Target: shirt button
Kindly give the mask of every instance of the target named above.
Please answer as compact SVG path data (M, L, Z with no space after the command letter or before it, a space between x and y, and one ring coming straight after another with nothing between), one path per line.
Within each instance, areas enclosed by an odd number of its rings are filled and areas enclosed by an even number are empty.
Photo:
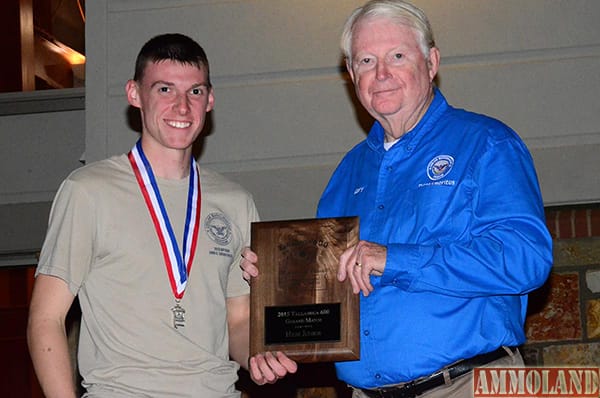
M381 379L381 375L380 374L376 374L375 377L377 380Z
M382 210L386 207L384 205L378 205L378 209Z
M392 171L392 167L390 166L389 166L385 169L388 171Z
M369 330L364 330L363 334L366 336L369 336L370 333Z

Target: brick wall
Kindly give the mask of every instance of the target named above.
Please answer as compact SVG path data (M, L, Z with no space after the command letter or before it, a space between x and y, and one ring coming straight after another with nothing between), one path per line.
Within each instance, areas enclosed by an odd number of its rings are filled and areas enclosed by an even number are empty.
M548 208L546 212L547 224L554 239L554 264L552 272L546 284L541 288L531 294L526 327L528 341L522 349L527 364L543 366L574 365L587 365L600 366L600 205Z

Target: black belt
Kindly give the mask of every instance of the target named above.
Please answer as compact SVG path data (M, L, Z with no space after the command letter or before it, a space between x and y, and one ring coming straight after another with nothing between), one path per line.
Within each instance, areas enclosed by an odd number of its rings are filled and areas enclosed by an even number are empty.
M501 347L496 350L485 354L478 355L469 359L459 361L448 367L429 376L406 383L399 386L387 387L376 389L362 389L361 391L369 397L376 398L413 398L427 391L439 386L446 384L444 372L451 380L468 373L477 367L482 366L508 355L507 349ZM516 350L512 348L508 348L512 353Z

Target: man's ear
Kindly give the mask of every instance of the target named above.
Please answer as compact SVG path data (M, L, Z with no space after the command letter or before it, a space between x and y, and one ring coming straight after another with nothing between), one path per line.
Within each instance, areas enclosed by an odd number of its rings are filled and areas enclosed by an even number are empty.
M440 61L440 53L438 48L434 47L432 47L429 51L429 57L428 64L430 81L433 81L435 78L439 69Z
M125 89L127 97L129 104L137 108L141 108L140 104L138 88L137 82L133 80L128 80L126 84Z
M346 68L350 76L352 82L354 83L354 73L352 69L352 65L350 60L347 57L345 60Z
M214 104L215 100L213 88L211 87L210 86L209 90L207 107L206 108L206 112L209 112L213 110L214 108Z

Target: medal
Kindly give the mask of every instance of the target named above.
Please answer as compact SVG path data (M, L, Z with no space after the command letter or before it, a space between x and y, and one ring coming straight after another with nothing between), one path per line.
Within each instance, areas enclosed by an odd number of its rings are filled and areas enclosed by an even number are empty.
M185 310L179 305L184 294L189 273L190 273L196 248L200 221L201 198L199 173L195 159L191 157L188 198L182 250L179 249L172 227L150 164L143 151L140 139L129 153L128 157L147 206L158 237L171 287L175 300L175 306L171 308L174 329L185 326Z
M176 330L179 327L184 327L185 325L185 310L184 308L180 306L180 300L176 299L176 304L175 306L171 308L171 310L173 314L173 326Z

